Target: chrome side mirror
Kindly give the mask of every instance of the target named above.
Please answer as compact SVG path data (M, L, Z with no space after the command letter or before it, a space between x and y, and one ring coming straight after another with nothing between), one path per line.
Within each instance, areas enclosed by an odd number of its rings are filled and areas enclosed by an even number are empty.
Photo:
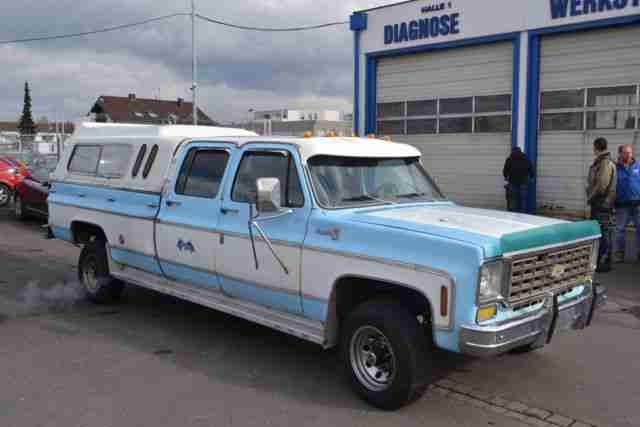
M256 209L258 213L277 213L282 210L281 201L281 197L280 180L277 178L260 178L256 181L257 197Z

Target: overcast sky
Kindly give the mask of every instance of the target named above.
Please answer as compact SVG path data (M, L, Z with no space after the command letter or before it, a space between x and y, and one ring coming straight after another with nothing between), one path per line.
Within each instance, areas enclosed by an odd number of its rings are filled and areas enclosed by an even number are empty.
M190 100L191 70L191 37L189 17L177 17L172 20L127 30L72 39L26 43L0 46L0 120L16 120L22 109L24 80L29 81L32 91L34 117L77 119L86 114L94 100L100 95L126 95L133 91L140 97L175 99L179 96ZM299 33L262 33L242 31L198 21L197 32L200 107L216 121L246 120L248 109L293 108L324 108L350 111L352 107L353 68L352 35L348 25ZM23 0L19 2L3 2L0 17L0 41L52 34L85 31L189 10L190 0ZM245 25L279 27L317 24L333 21L347 21L353 11L393 2L377 0L255 0L225 1L196 0L197 11L204 15Z

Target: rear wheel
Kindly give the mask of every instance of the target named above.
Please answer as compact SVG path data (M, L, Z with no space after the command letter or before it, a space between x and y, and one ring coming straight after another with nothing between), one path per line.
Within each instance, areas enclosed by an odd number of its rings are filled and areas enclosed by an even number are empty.
M19 219L20 220L25 220L29 217L28 216L25 210L24 202L20 196L16 194L14 197L14 211L15 217Z
M387 410L394 410L419 398L424 392L433 377L434 367L430 360L431 342L418 320L396 300L375 300L361 304L347 317L342 336L342 356L345 370L353 388L364 400L376 407Z
M11 191L9 187L8 186L4 184L0 184L0 207L4 207L5 206L9 203L11 195Z
M82 250L79 260L78 271L78 276L85 289L87 296L93 303L104 304L116 302L121 296L124 286L122 282L110 276L109 272L105 242L100 240L96 240L85 245Z

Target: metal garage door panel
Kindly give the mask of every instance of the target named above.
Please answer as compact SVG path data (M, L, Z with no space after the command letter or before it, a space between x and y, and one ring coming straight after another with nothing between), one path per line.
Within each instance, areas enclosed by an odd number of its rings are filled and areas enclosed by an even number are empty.
M566 34L543 38L541 45L541 90L566 89L581 87L632 84L637 84L640 76L640 26L628 27Z
M545 37L541 41L541 91L596 87L617 86L640 83L640 27L634 26L574 33ZM592 143L597 137L604 136L609 140L611 153L616 156L618 145L637 142L637 132L632 130L590 131L568 132L564 131L540 132L538 144L538 208L547 213L574 216L588 216L585 192L586 179L589 167L593 160ZM557 209L548 210L549 206Z
M377 93L378 102L389 102L476 96L492 94L512 94L513 64L513 44L508 42L471 47L433 51L424 53L383 58L378 62ZM502 169L511 146L511 133L494 134L464 134L393 136L398 142L406 142L418 148L423 154L423 164L449 198L459 203L472 206L501 209L506 207L503 184Z
M377 92L378 102L431 99L439 97L452 97L512 92L512 69L513 51L511 43L500 43L489 45L429 52L411 55L386 58L382 58L378 64Z
M400 137L393 138L409 143L419 149L422 154L422 163L448 198L458 203L471 206L498 209L506 209L506 203L504 193L502 171L504 161L510 149L511 138L509 134L478 135L465 134L459 135L439 135Z

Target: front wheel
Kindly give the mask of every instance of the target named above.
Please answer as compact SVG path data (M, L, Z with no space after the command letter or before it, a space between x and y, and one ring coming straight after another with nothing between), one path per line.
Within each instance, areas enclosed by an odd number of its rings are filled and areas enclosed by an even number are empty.
M432 378L433 366L430 362L431 342L424 329L415 317L399 303L393 300L377 300L363 303L348 315L342 335L342 356L345 370L352 386L358 395L374 406L386 410L395 410L419 398L424 392Z
M102 304L111 303L119 300L125 285L120 281L111 277L109 273L107 255L105 242L97 240L84 245L80 255L78 269L78 277L83 286L89 300L95 303Z
M0 207L4 207L5 206L9 203L11 196L11 192L10 188L6 185L0 183Z

